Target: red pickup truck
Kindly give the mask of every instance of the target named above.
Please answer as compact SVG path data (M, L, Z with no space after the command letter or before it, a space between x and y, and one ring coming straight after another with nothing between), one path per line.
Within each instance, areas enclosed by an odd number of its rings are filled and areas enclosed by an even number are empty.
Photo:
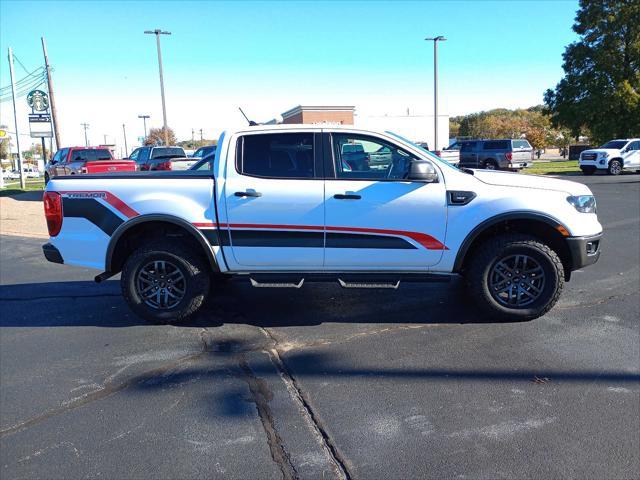
M136 171L137 167L135 161L129 160L118 160L114 158L110 150L105 147L68 147L58 150L52 159L47 165L45 175L45 183L48 183L51 178L68 175L83 174L101 174L114 172L131 171Z

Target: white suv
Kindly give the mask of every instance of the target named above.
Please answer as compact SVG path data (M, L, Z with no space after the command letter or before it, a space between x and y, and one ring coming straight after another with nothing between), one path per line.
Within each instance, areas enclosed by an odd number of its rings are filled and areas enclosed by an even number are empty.
M619 175L624 169L640 171L640 139L634 138L632 139L620 139L612 140L606 143L599 148L586 150L580 153L579 165L584 175L590 175L599 170L605 170L612 175Z

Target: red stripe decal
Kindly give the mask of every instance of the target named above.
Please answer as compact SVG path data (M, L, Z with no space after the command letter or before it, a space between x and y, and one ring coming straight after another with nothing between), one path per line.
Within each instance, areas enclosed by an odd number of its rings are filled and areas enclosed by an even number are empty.
M103 191L59 191L60 194L77 196L75 198L100 198L104 200L129 219L137 216L140 214L130 207L116 196L109 192Z
M430 235L419 232L411 232L407 231L369 228L355 227L343 227L327 226L326 231L364 233L379 234L408 237L421 245L427 249L434 250L448 250L448 247ZM288 225L266 224L234 224L221 223L217 225L221 228L256 229L293 230L308 230L323 231L325 228L321 226L303 225ZM217 223L194 223L193 225L197 227L215 227Z

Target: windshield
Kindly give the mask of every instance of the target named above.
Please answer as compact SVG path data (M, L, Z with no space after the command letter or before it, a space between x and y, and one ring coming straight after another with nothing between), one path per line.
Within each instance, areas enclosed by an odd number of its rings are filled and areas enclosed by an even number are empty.
M459 171L459 169L448 162L442 159L431 152L411 141L393 132L389 131L384 132L397 138L403 142L413 146L418 149L427 154L430 160L434 160L440 165L444 165L449 168Z
M621 140L613 140L615 141L610 141L606 143L600 147L598 148L607 149L622 149L627 143L627 141Z

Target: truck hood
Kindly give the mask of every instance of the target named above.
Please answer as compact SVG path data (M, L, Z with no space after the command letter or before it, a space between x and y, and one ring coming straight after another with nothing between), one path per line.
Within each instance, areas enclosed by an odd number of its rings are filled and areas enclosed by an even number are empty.
M526 188L564 192L573 195L589 195L592 193L587 186L579 183L545 176L530 175L518 173L494 171L482 170L474 170L474 176L479 180L488 184L500 186Z
M619 149L607 149L598 148L594 149L590 149L582 151L581 153L607 153L611 156L612 155L617 155L621 152L620 151Z

